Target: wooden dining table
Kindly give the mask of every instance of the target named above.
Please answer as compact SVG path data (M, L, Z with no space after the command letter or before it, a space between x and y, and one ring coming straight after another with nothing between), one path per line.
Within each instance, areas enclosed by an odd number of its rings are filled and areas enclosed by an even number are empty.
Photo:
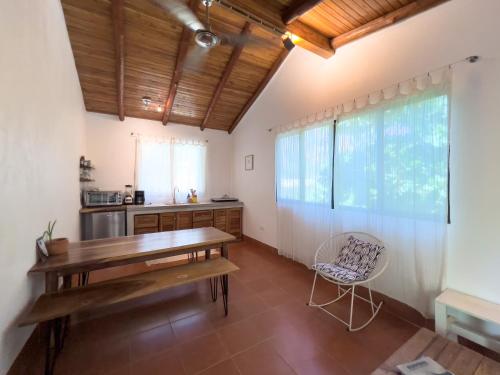
M45 273L45 292L53 292L59 290L59 278L64 277L67 281L73 274L85 273L100 269L148 261L205 250L206 259L210 257L210 249L219 249L223 257L228 257L228 243L234 241L237 237L212 227L201 228L172 231L96 240L85 241L70 243L68 253L41 259L30 269L28 273Z
M67 254L40 258L36 264L30 269L28 273L45 273L45 294L40 297L33 308L19 320L19 324L46 322L44 330L46 346L45 374L52 375L56 358L63 346L68 329L71 307L75 307L75 310L92 305L90 295L97 295L97 300L102 305L106 305L157 291L157 289L170 287L182 283L179 279L187 277L192 273L190 280L197 280L206 277L207 272L216 276L221 272L215 264L219 264L224 271L220 278L224 302L225 313L227 316L228 284L227 273L238 269L224 258L224 262L214 261L188 264L189 272L185 266L182 275L173 274L169 268L167 274L158 275L159 271L149 272L136 276L138 280L129 277L120 279L124 287L143 285L140 289L127 290L117 296L114 283L110 289L105 283L96 284L86 287L86 281L79 285L80 289L72 289L72 277L76 274L83 275L95 270L143 262L201 251L205 251L205 259L209 260L212 249L219 249L222 257L228 258L228 243L237 239L235 236L212 227L199 228L86 241L70 243ZM59 297L66 299L66 306L58 303L56 307L64 312L64 319L58 316L62 314L49 315L55 309L52 300ZM217 278L209 277L213 301L217 301ZM61 286L60 280L62 276L63 281ZM68 298L75 294L74 299ZM49 320L46 316L53 316ZM79 296L84 292L84 297Z

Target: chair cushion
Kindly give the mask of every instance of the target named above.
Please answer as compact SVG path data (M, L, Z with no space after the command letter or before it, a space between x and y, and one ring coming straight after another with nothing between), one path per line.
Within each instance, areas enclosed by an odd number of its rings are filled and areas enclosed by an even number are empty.
M358 239L353 236L349 236L347 243L341 250L334 263L335 265L354 272L364 277L360 280L366 280L375 268L377 263L378 258L385 247Z
M354 271L329 263L316 263L312 268L326 276L345 283L352 283L352 282L365 280L366 278L365 276Z

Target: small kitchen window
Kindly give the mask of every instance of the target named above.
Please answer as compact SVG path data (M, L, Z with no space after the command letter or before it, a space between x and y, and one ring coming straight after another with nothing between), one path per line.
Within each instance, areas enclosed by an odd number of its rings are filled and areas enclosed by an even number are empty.
M163 139L157 139L142 137L138 137L136 142L136 158L135 185L138 190L145 190L145 203L163 203L172 202L174 189L179 189L176 192L177 200L181 201L186 198L191 189L196 189L199 198L203 198L206 188L206 155L207 149L206 142L187 140L181 140L173 138Z

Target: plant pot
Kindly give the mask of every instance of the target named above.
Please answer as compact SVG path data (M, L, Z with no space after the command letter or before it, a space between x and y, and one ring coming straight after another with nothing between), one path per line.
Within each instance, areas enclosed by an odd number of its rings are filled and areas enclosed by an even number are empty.
M69 240L66 238L58 238L45 242L49 256L59 255L66 254L68 251L69 244Z

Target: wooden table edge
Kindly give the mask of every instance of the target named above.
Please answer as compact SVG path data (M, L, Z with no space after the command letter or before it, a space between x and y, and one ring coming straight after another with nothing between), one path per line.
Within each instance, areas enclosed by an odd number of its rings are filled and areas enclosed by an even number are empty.
M91 267L91 270L95 270L114 266L109 264L119 263L115 265L117 266L129 263L136 263L144 261L153 260L171 256L179 255L187 253L191 251L200 251L210 246L217 247L222 247L232 242L234 242L238 239L234 235L228 234L228 237L223 240L216 240L204 242L203 245L196 244L167 248L151 251L118 256L109 261L105 259L99 261L91 260L73 265L65 266L58 266L44 267L44 260L39 261L28 270L27 274L46 273L57 273L61 275L78 272L83 268L88 269L90 264L95 264L95 268ZM125 262L128 260L132 260L129 262Z

